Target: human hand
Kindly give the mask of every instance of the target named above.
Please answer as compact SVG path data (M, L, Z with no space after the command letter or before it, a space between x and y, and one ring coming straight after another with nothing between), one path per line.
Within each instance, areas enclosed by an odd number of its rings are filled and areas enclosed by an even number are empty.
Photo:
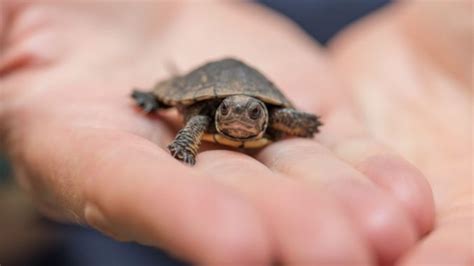
M467 1L446 2L425 2L398 4L350 29L335 40L331 48L341 75L347 78L347 82L354 85L353 91L362 119L373 134L399 152L420 168L427 177L433 189L436 206L437 224L433 232L411 250L399 261L399 265L473 265L473 236L472 167L473 163L472 148L472 83L473 28L471 3Z
M45 213L56 219L88 224L119 240L129 240L160 247L191 261L210 264L224 261L262 263L278 260L288 264L301 262L322 263L341 262L368 265L375 260L392 261L411 246L419 236L429 231L433 222L431 192L420 173L406 162L375 142L352 116L351 100L346 97L322 51L296 29L281 18L253 5L214 4L159 4L83 4L28 5L18 8L7 39L9 47L0 61L1 87L3 143L12 156L21 184L35 199ZM176 113L146 117L135 108L128 96L132 87L148 87L168 75L162 65L170 61L183 70L229 54L239 57L262 70L301 108L322 115L325 125L316 141L293 139L273 144L252 157L231 151L215 149L199 153L197 166L190 168L174 160L164 149L174 136L176 129ZM394 176L392 168L378 164L377 158L383 158L399 169ZM356 157L368 167L360 169L349 160ZM376 153L366 154L368 147Z

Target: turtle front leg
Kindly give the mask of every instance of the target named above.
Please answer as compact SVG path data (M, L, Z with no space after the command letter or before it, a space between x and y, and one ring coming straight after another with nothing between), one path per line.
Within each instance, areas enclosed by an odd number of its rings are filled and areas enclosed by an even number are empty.
M295 110L291 108L278 108L280 109L275 109L270 112L270 123L269 125L273 130L278 131L294 136L309 138L313 137L315 133L319 133L319 128L322 124L316 115Z
M186 164L193 165L195 164L195 158L201 141L201 137L208 127L210 123L211 119L207 116L201 115L197 115L190 118L187 122L184 128L181 129L177 134L174 140L168 147L169 150L172 156L181 161L185 162Z

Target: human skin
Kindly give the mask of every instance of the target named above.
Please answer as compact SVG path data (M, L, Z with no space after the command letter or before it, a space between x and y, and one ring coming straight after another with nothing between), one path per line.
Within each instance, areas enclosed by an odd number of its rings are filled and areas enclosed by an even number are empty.
M430 231L434 222L434 210L430 186L417 169L371 136L347 92L347 87L334 72L332 59L316 44L286 20L254 4L209 3L203 4L182 3L174 4L39 4L9 5L4 8L2 45L4 49L0 59L0 113L2 145L13 161L19 182L43 212L54 219L90 225L116 239L134 241L162 248L182 258L201 264L267 264L277 260L286 265L306 263L341 263L366 265L392 262L413 246L416 240ZM280 87L300 109L321 115L325 124L315 140L291 139L273 144L251 156L214 146L199 154L197 165L193 169L174 160L165 149L180 126L174 112L145 116L128 97L132 87L146 88L170 75L165 66L171 63L180 71L186 71L206 61L228 55L238 57L259 68Z
M473 123L472 108L474 37L472 1L420 1L415 3L396 5L356 25L342 34L331 45L331 53L340 77L344 77L347 83L353 86L347 93L353 93L362 120L372 134L410 160L427 176L434 193L437 225L429 235L399 261L398 265L474 265L473 227L474 222L472 173L473 157L472 127Z

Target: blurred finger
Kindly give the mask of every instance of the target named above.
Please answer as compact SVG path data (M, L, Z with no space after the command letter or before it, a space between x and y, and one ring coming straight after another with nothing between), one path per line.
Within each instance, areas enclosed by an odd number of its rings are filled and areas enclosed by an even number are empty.
M274 251L279 259L287 265L324 265L347 264L370 265L373 260L360 236L355 232L337 204L321 191L309 189L305 186L272 172L266 167L254 159L246 155L228 151L209 151L200 154L199 160L196 167L219 181L240 191L253 202L264 216L266 224L275 241Z
M415 232L412 224L400 206L391 198L382 193L363 175L342 161L332 155L330 151L314 141L298 139L293 139L276 143L264 149L258 156L260 160L273 170L289 177L299 179L316 186L324 188L339 198L350 214L352 219L357 223L359 229L368 240L382 261L392 261L415 243Z
M338 157L347 162L377 185L391 194L402 205L413 221L419 235L425 234L432 229L434 222L434 203L430 186L426 179L420 171L410 163L385 146L379 143L372 137L370 137L348 110L340 110L326 117L325 124L322 135L317 137L320 142L331 149Z

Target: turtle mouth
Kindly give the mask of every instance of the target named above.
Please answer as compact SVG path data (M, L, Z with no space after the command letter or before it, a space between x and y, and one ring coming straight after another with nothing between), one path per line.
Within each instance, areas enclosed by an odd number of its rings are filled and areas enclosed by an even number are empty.
M240 122L235 122L231 123L227 123L223 126L221 127L217 127L217 130L224 136L231 139L246 140L248 140L258 138L261 132L256 129L255 126L247 125Z

